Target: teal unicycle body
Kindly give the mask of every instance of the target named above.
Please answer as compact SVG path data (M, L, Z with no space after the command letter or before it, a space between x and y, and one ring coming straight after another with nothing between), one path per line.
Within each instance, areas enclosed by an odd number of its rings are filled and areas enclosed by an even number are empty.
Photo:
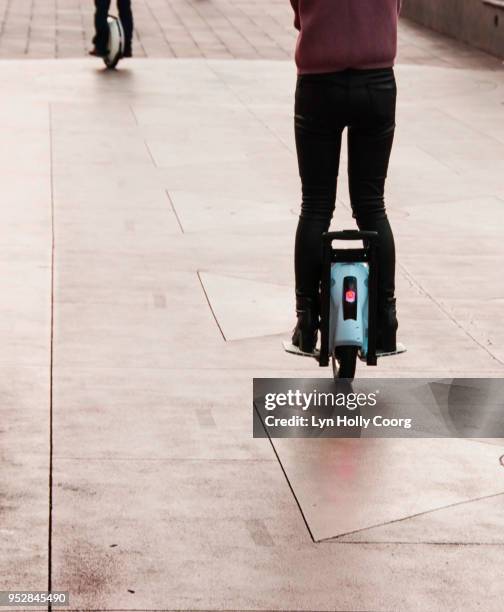
M321 285L321 318L320 322L321 340L319 358L319 365L326 368L331 360L335 378L355 379L356 365L359 358L371 366L377 366L376 343L377 278L376 241L378 236L377 232L346 230L346 231L326 233L323 237L323 273ZM351 242L361 242L360 248L334 248L334 243Z

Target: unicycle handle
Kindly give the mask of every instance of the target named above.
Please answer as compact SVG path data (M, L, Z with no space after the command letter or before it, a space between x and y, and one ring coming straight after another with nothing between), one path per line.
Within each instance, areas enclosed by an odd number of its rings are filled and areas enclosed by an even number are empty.
M323 236L324 241L328 242L330 245L334 240L345 241L366 240L371 242L375 241L378 237L378 233L374 231L345 230L344 230L342 231L325 233Z

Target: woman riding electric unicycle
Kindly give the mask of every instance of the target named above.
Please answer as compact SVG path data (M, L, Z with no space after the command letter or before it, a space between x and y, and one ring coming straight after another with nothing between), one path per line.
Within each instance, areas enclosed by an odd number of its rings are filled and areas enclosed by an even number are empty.
M296 303L297 322L292 339L292 351L319 357L320 365L327 365L327 357L331 354L339 377L353 378L358 356L376 366L376 356L398 353L396 337L398 328L395 293L395 250L393 234L387 217L384 200L385 183L394 136L397 91L393 66L397 47L397 31L400 0L339 0L291 0L295 15L295 26L299 31L296 52L298 75L295 103L295 132L299 171L302 185L302 201L295 246ZM327 234L334 211L342 136L347 127L349 191L352 211L360 232L334 235ZM331 244L336 240L360 240L363 248L334 250ZM321 333L321 351L316 352L319 329Z

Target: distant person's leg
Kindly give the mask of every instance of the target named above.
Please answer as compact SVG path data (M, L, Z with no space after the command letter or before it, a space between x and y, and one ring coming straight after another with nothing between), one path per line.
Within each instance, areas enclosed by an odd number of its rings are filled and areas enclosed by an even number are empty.
M123 26L126 40L125 42L125 46L124 57L131 57L132 53L133 20L131 5L131 0L117 0L118 11L121 22Z
M110 0L95 0L95 17L94 21L95 27L95 35L93 39L94 49L98 55L105 55L107 51L108 41L108 26L107 19L110 6Z
M351 104L353 115L348 132L348 164L350 197L354 216L360 229L378 232L378 348L390 353L396 349L396 339L397 325L395 291L395 266L396 260L394 239L385 208L384 194L385 184L394 137L395 127L396 97L397 92L393 69L378 70L354 76L355 85L351 89Z
M311 353L315 347L318 326L319 294L322 269L322 234L328 230L335 206L336 190L343 126L335 116L335 109L344 105L345 89L337 81L337 77L329 75L308 75L299 77L296 93L295 120L295 134L299 169L302 185L302 201L295 246L296 306L298 320L292 342L304 352Z

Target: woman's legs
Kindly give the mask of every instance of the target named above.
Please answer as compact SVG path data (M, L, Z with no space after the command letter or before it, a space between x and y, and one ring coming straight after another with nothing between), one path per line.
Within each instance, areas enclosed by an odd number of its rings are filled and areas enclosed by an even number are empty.
M110 0L95 0L95 15L94 19L95 31L95 35L93 39L94 48L101 54L105 54L107 52L108 38L108 26L107 19L110 6Z
M395 351L395 337L397 326L395 311L395 247L393 235L386 212L384 198L385 184L394 137L395 125L396 88L393 70L373 73L366 79L365 88L360 84L355 88L354 108L357 109L351 119L348 132L349 184L352 209L359 228L378 232L378 300L379 348L388 351Z
M312 346L313 330L317 317L313 311L317 304L322 267L322 234L328 230L334 210L342 131L348 125L349 188L353 212L360 230L378 231L378 335L379 349L394 351L397 323L395 308L395 244L385 208L384 191L395 128L396 86L393 69L365 70L352 70L331 74L299 77L296 93L295 128L298 159L303 194L301 212L296 237L295 262L298 323L293 340L294 345L299 339L299 329L305 328L306 346Z
M337 180L343 127L336 119L337 102L338 92L343 91L332 79L322 77L299 77L296 93L295 122L295 134L299 169L302 185L302 202L295 244L296 307L298 315L298 325L294 333L293 342L305 352L312 352L316 340L316 330L318 326L318 299L322 268L322 234L328 230L332 217L335 205Z
M125 56L131 56L132 48L133 22L133 18L131 6L131 0L117 0L117 4L118 8L119 16L124 29L125 37Z
M296 293L300 295L313 296L318 295L321 276L322 256L322 234L328 230L334 212L343 126L339 126L333 115L335 109L331 101L331 81L322 77L313 81L301 78L296 93L295 126L296 145L300 177L302 184L302 203L296 236L295 253Z

